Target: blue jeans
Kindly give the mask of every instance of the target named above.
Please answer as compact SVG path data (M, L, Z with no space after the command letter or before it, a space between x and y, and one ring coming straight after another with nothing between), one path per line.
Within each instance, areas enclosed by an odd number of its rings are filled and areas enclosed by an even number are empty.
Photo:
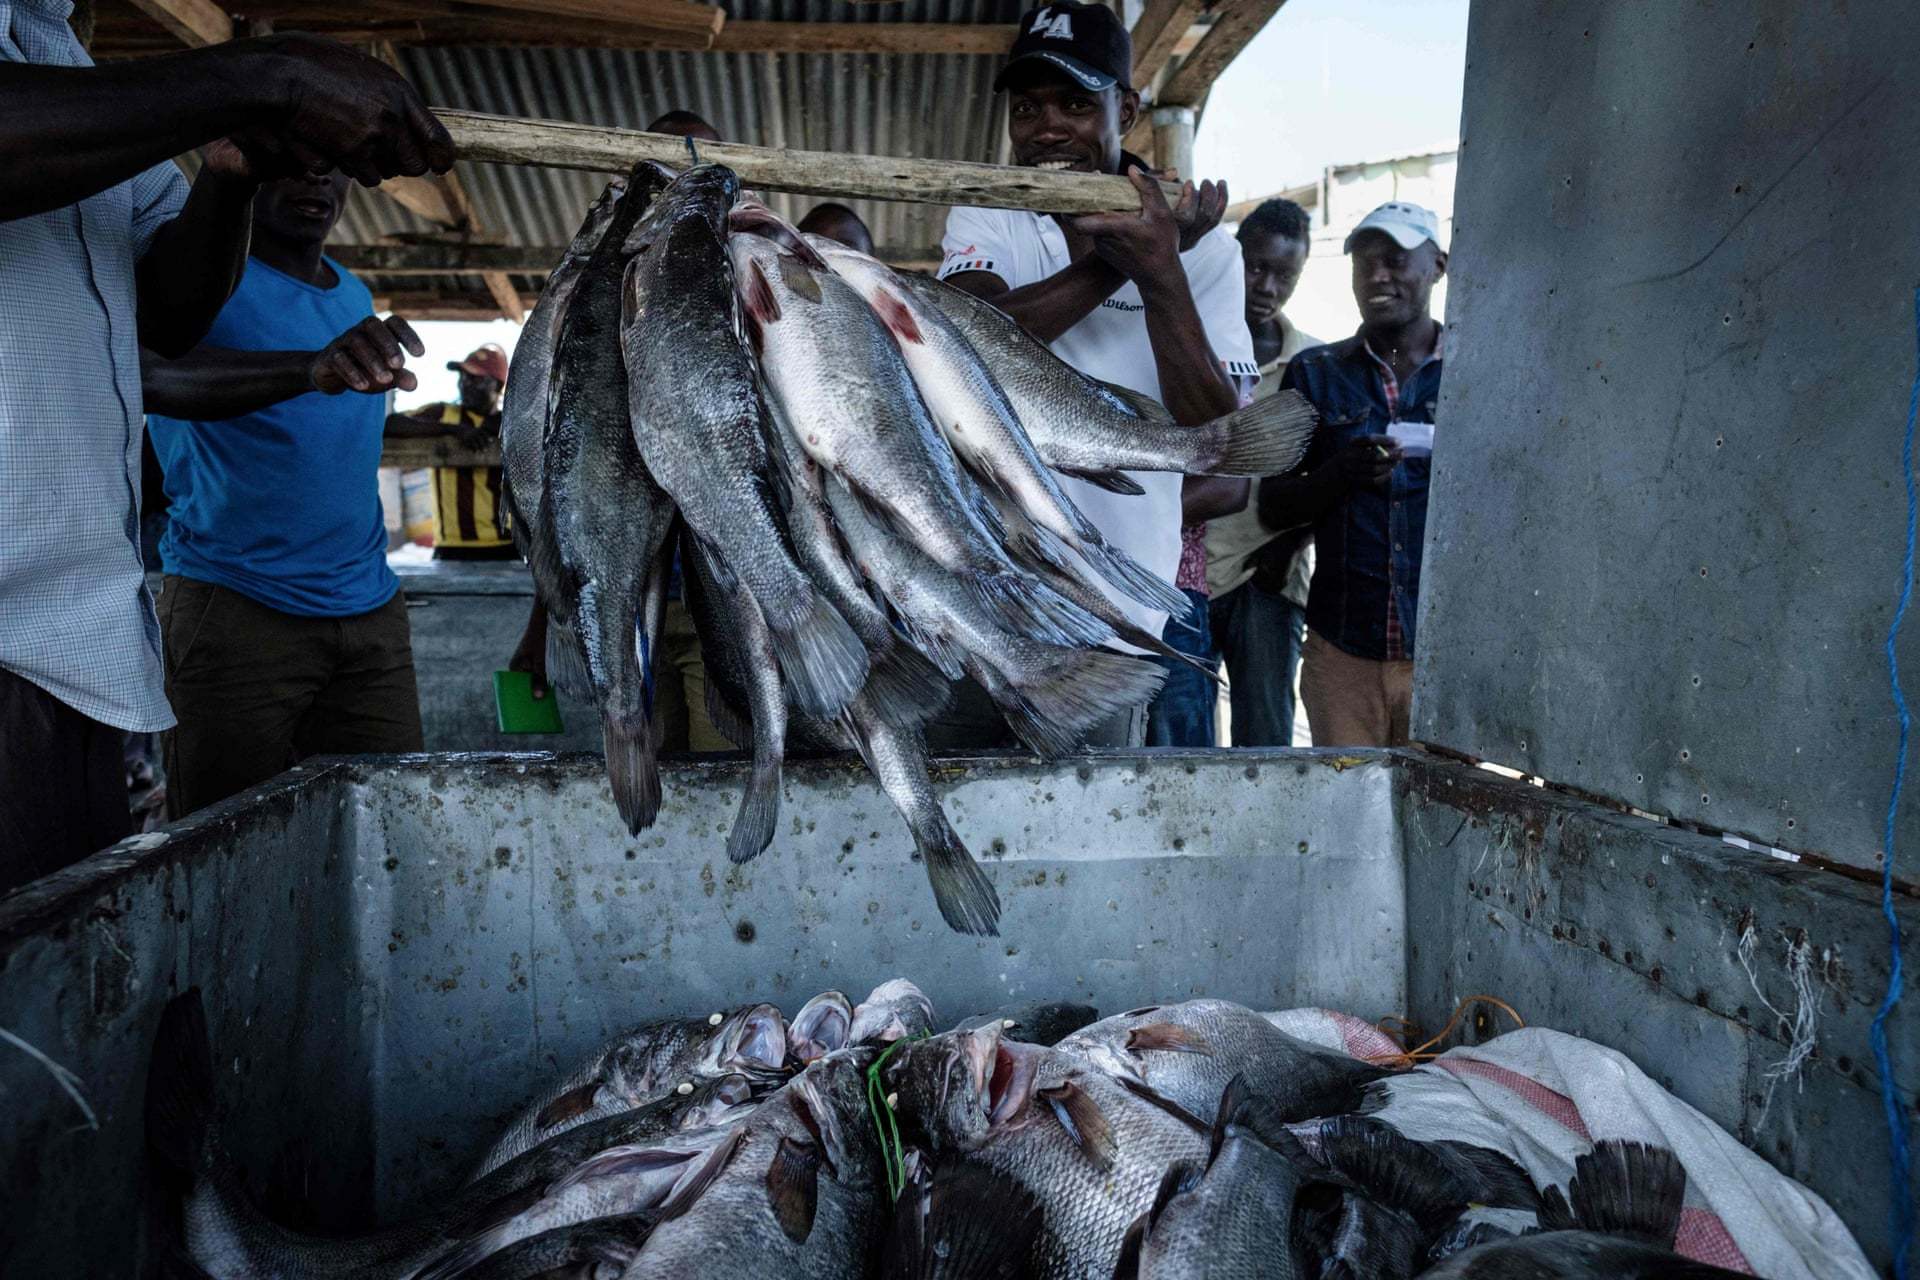
M1191 666L1167 657L1155 658L1169 672L1167 680L1148 710L1146 745L1156 747L1215 747L1217 685ZM1168 620L1163 635L1166 644L1183 653L1191 654L1217 669L1213 658L1207 597L1203 593L1182 589L1190 601L1187 618Z
M1294 719L1294 685L1306 629L1305 610L1250 581L1210 602L1211 630L1216 654L1224 660L1230 684L1232 746L1292 746Z

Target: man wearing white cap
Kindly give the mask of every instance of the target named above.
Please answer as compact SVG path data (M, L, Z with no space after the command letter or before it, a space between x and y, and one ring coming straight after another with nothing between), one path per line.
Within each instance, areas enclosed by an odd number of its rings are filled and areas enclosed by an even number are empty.
M1434 420L1442 373L1441 327L1431 314L1431 293L1447 267L1434 212L1417 205L1395 201L1375 208L1347 238L1353 289L1363 322L1354 338L1299 353L1289 365L1281 386L1297 389L1315 404L1322 418L1301 471L1260 482L1259 518L1272 529L1312 524L1318 556L1308 600L1308 635L1302 658L1301 687L1315 746L1393 746L1407 742L1416 619Z

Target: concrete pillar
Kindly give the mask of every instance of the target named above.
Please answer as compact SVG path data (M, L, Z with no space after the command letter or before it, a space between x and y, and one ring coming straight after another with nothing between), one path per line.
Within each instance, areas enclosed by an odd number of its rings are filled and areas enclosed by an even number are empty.
M1161 170L1175 169L1182 180L1193 178L1193 149L1197 115L1195 108L1183 106L1153 107L1151 114L1153 133L1153 164Z

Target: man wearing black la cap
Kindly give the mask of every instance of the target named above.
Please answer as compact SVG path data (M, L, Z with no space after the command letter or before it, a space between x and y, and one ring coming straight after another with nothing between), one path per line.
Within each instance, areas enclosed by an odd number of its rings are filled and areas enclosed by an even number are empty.
M1015 163L1044 169L1127 175L1139 192L1139 211L1072 217L958 207L948 216L940 278L995 304L1076 369L1163 402L1178 422L1196 424L1233 410L1239 402L1238 377L1249 386L1258 373L1244 315L1244 279L1237 244L1217 227L1227 201L1224 184L1187 185L1177 206L1170 206L1144 162L1122 150L1121 141L1140 115L1140 96L1131 86L1131 40L1111 8L1068 0L1027 13L994 89L1008 95L1008 129ZM1166 473L1129 473L1144 493L1128 497L1064 475L1060 483L1109 541L1172 582L1183 558L1181 528L1245 506L1247 482L1228 478L1188 481ZM956 733L934 725L928 739L938 747L1008 745L991 718L969 714L976 699L962 689L953 714L967 723ZM1090 734L1092 745L1139 745L1145 738L1144 706ZM1158 634L1167 618L1110 589L1114 603L1143 628Z

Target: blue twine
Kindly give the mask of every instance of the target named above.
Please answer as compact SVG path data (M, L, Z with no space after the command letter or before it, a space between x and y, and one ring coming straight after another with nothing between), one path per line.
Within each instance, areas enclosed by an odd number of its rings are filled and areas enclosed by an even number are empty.
M1915 290L1916 372L1902 447L1902 468L1907 504L1902 586L1886 645L1890 682L1899 725L1898 746L1892 790L1886 815L1883 840L1882 906L1888 925L1891 958L1887 990L1871 1025L1871 1042L1879 1075L1883 1105L1889 1131L1891 1166L1893 1268L1896 1280L1905 1280L1915 1228L1908 1128L1898 1095L1887 1040L1886 1023L1901 998L1903 988L1901 932L1893 895L1895 823L1903 786L1911 719L1900 681L1896 642L1913 594L1915 575L1916 516L1920 506L1916 501L1913 458L1916 424L1920 419L1920 289Z

